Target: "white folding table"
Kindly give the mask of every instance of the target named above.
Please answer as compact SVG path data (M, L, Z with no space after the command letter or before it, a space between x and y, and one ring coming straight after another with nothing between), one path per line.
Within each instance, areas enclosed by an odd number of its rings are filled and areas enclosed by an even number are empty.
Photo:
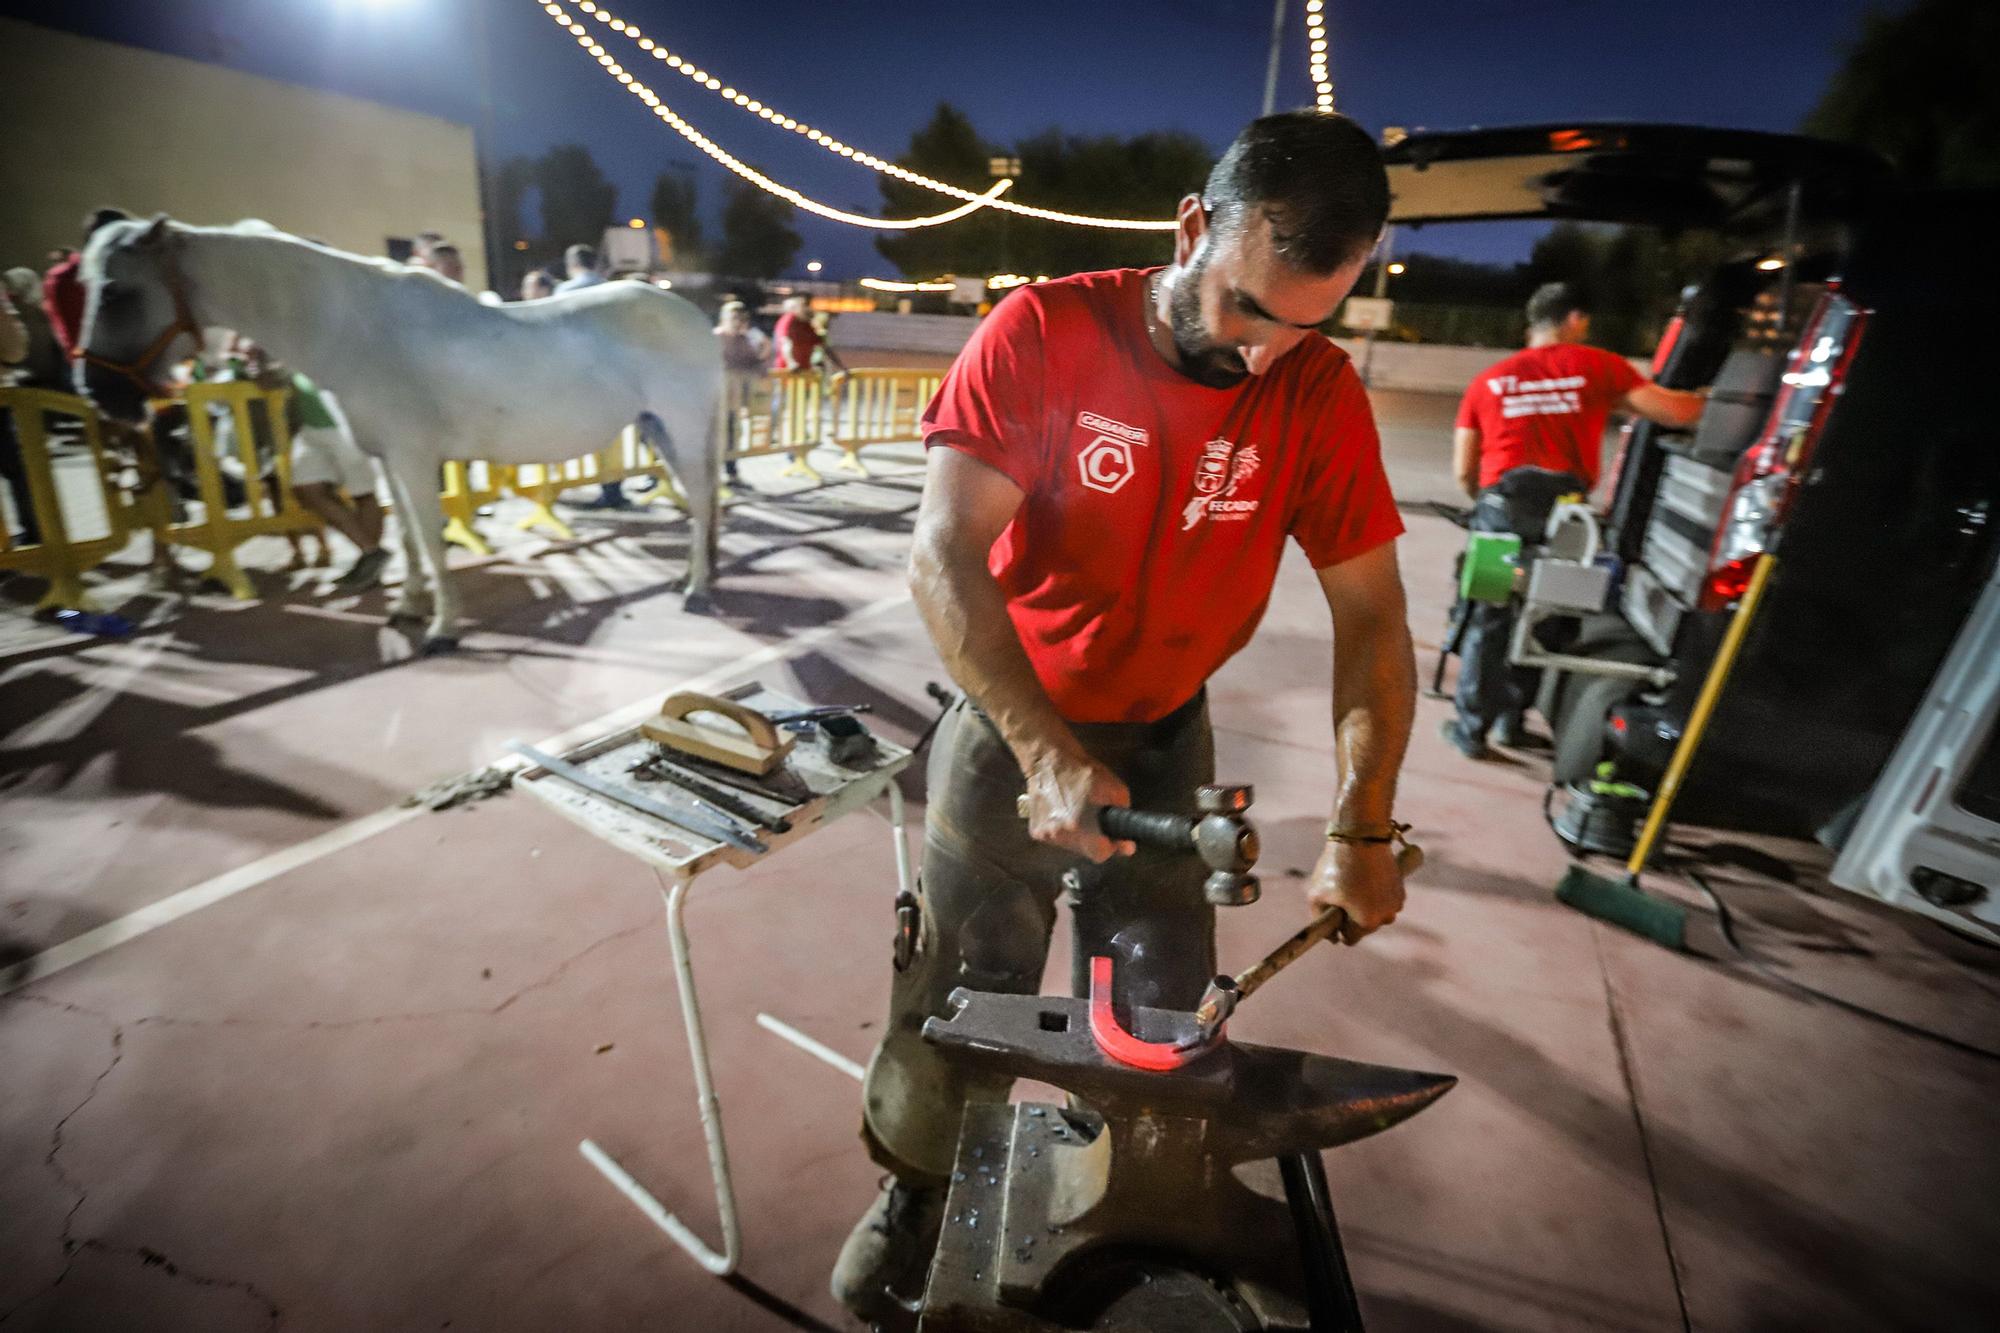
M591 1139L581 1140L580 1153L647 1216L709 1271L723 1277L735 1271L740 1255L740 1232L719 1103L713 1088L707 1044L683 916L686 899L697 877L718 864L744 868L886 795L899 888L914 892L905 828L904 802L895 778L912 762L913 751L876 738L874 755L860 768L834 765L819 745L799 743L787 761L788 768L811 798L797 804L752 797L752 804L790 822L787 832L758 832L768 850L759 853L720 843L582 788L532 762L520 772L514 783L582 827L672 877L672 887L664 892L665 918L684 1019L722 1233L721 1252L710 1247ZM670 784L636 784L628 770L657 749L634 726L556 756L596 777L630 788L642 797L672 793ZM764 713L778 713L810 706L752 683L726 695Z

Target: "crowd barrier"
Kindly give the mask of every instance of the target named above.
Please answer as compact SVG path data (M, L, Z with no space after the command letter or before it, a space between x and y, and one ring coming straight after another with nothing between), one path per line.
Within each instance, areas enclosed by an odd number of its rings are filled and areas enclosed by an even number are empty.
M287 389L264 390L250 381L190 385L185 392L200 516L173 521L174 501L158 472L149 436L106 425L88 400L41 389L0 388L0 406L13 414L29 495L42 540L16 544L0 524L0 569L42 577L50 584L37 609L91 609L81 577L118 553L139 532L152 532L156 542L204 550L211 556L207 575L240 600L256 595L235 554L242 543L258 536L321 529L321 521L299 505L291 490L290 448L273 449L267 477L257 438L283 439ZM784 473L821 481L809 455L821 447L841 450L840 467L867 476L863 448L917 440L919 417L943 377L935 371L857 369L825 377L811 371L774 376L755 387L750 406L737 410L727 432L726 460L789 454ZM686 504L670 473L632 427L605 448L565 461L507 466L476 460L446 463L440 481L446 540L484 556L494 549L475 527L479 511L510 493L529 504L517 526L569 540L577 535L553 508L562 492L648 476L658 484L636 502ZM49 451L50 422L74 419L91 459L93 483L86 491L58 486ZM135 460L136 476L120 480L126 469L105 446L107 430L123 431ZM75 506L86 501L102 510L102 532L79 538L74 534L91 526ZM240 502L229 504L230 473L243 484ZM220 420L230 422L225 448L218 445Z

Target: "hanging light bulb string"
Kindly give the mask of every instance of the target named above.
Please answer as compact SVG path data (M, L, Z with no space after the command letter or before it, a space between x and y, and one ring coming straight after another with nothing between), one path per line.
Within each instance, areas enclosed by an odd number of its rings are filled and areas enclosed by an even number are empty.
M1175 229L1176 221L1103 217L1048 209L998 198L999 189L978 193L919 173L856 148L749 95L659 44L629 21L616 17L594 0L577 0L576 10L636 44L640 50L706 90L780 128L799 135L830 153L853 161L879 173L970 203L1044 220L1109 229L1167 231ZM589 30L571 18L555 0L537 2L610 72L616 64L589 35ZM934 215L947 221L965 213ZM894 220L881 219L873 225L890 225Z
M1329 68L1329 44L1325 25L1324 0L1306 0L1305 9L1310 75L1314 86L1316 110L1327 112L1335 111L1333 91Z
M1002 178L983 195L966 194L966 203L940 213L916 218L892 219L854 213L821 203L761 173L734 157L667 106L652 89L629 73L598 44L592 41L587 30L570 20L559 4L548 2L541 5L552 18L565 26L608 73L661 119L701 151L738 176L808 212L840 223L878 230L910 230L948 223L993 203L1013 182Z

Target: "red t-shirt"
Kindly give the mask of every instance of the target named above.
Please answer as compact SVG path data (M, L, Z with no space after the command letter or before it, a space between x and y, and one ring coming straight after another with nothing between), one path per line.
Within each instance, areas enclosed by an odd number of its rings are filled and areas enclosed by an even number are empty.
M80 333L87 295L79 276L80 254L73 254L52 267L44 276L44 307L52 331L66 358L74 357Z
M773 336L774 356L774 368L781 370L801 370L810 368L812 354L822 340L808 317L785 313L776 323ZM788 338L794 355L788 361L784 351Z
M1023 647L1058 712L1075 723L1156 721L1193 697L1209 676L1248 641L1266 606L1287 536L1296 539L1316 568L1332 566L1396 538L1403 529L1390 492L1368 401L1346 355L1324 338L1308 338L1265 373L1228 390L1205 388L1168 367L1148 339L1144 309L1147 269L1085 274L1019 289L1000 302L961 352L922 419L926 445L952 447L1007 475L1026 495L1022 506L989 556Z
M1583 344L1561 343L1520 351L1490 367L1466 389L1455 425L1479 430L1481 437L1479 487L1490 486L1508 471L1525 465L1575 473L1594 487L1599 471L1602 436L1610 410L1644 379L1626 360L1608 351Z

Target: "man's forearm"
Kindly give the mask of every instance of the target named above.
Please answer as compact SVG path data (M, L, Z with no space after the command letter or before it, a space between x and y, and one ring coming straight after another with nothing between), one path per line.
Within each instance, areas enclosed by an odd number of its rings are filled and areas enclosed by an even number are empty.
M1041 753L1079 751L1080 746L1048 697L1018 638L1001 589L984 560L961 554L920 530L913 546L910 568L912 591L925 624L950 676L993 722L1026 772Z
M1333 690L1337 792L1331 817L1343 826L1377 826L1392 818L1397 780L1413 724L1416 693L1416 670L1413 645L1404 619L1380 615L1359 623L1336 626Z

